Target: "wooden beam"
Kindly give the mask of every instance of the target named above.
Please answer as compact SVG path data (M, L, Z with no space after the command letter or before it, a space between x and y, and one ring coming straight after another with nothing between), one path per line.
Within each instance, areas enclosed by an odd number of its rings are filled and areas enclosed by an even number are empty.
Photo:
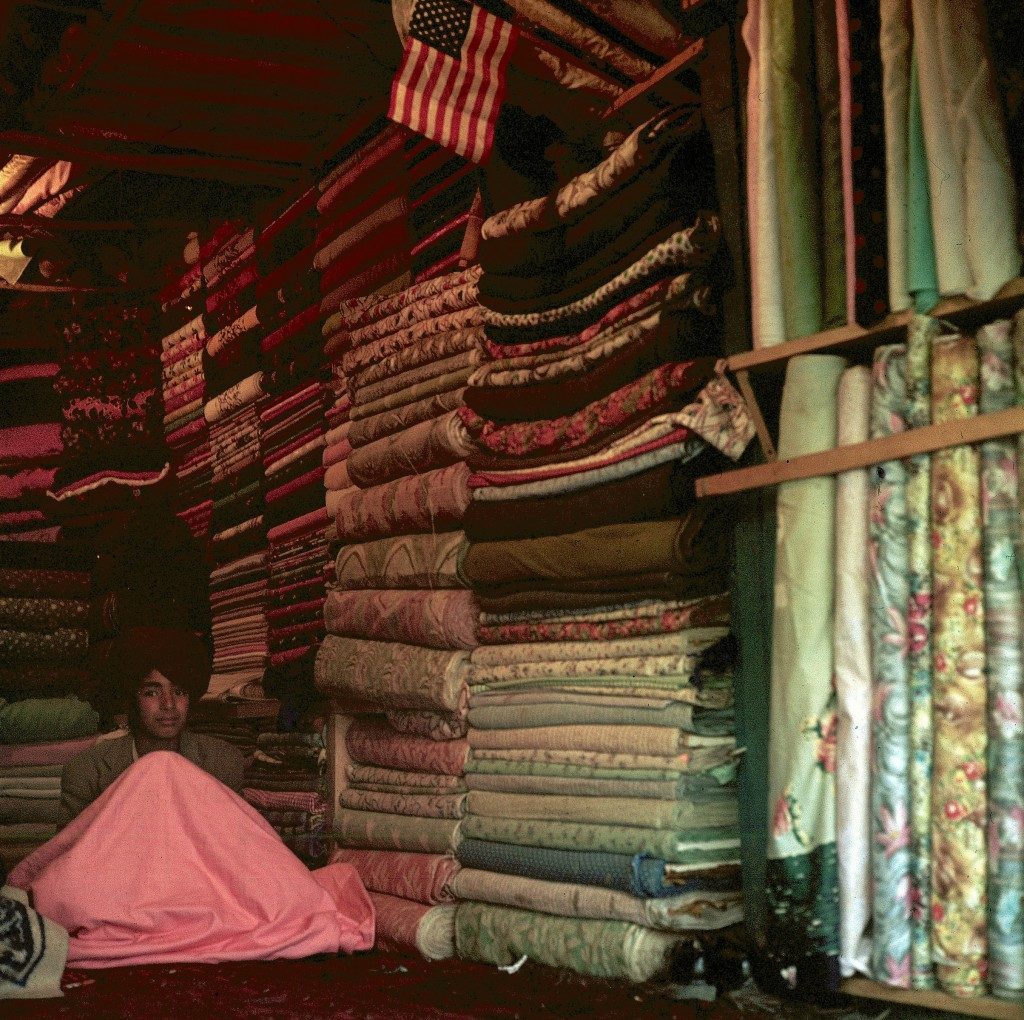
M931 453L957 446L974 444L1024 433L1024 407L1011 409L928 426L885 437L762 465L729 471L696 480L696 492L699 497L723 496L809 478L830 476L916 455Z
M27 233L51 234L81 232L126 232L171 229L193 226L193 221L182 219L155 219L132 221L100 220L76 220L54 219L33 215L5 214L0 216L0 229L23 230Z
M233 183L280 188L295 184L301 177L300 167L217 156L131 151L108 141L101 145L90 141L47 136L33 132L9 131L0 133L0 147L7 146L13 151L75 161L85 165L192 178L196 177Z
M913 318L913 312L905 311L891 315L877 325L868 329L852 324L812 334L779 344L733 355L728 360L729 371L756 371L781 368L792 357L805 354L828 353L859 357L867 356L878 345L890 341L907 327ZM1024 305L1024 276L1010 281L991 300L980 302L961 297L945 298L927 314L933 317L947 319L956 326L965 328L1011 314Z
M626 106L648 93L656 93L673 77L703 55L705 44L703 39L697 39L684 48L681 52L661 66L651 76L628 89L620 95L602 115L603 119L608 119L618 113ZM699 96L690 92L694 104L699 103ZM672 89L677 92L682 86L675 84Z
M863 978L852 978L843 982L842 989L846 994L926 1009L945 1011L961 1016L981 1017L993 1020L1020 1020L1022 1013L1022 1004L987 996L979 997L953 996L937 990L914 990L898 988Z

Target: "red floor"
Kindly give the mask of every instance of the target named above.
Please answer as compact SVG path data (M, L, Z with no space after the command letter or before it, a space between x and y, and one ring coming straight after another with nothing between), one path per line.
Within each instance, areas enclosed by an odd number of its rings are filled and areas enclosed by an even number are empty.
M456 961L433 965L421 960L372 953L357 957L209 965L174 965L77 972L94 980L93 984L68 990L63 999L3 1003L0 1013L6 1019L84 1018L156 1020L227 1020L235 1017L250 1020L319 1020L326 1017L341 1020L433 1020L443 1018L529 1018L540 1016L563 1018L668 1017L734 1020L740 1017L756 1019L769 1013L740 1011L726 1002L715 1004L674 1002L661 990L582 979L574 975L529 963L513 976L490 967Z

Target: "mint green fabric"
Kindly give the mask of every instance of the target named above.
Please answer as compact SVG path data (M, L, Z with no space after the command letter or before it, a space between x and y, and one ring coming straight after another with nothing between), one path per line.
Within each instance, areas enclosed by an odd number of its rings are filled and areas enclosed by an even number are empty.
M907 272L908 288L918 312L928 312L940 300L932 219L928 162L921 116L921 102L917 58L915 53L911 60L908 142L907 221Z
M92 735L98 731L99 717L92 707L76 698L65 698L27 699L15 702L5 702L0 698L0 744L19 744L64 741Z

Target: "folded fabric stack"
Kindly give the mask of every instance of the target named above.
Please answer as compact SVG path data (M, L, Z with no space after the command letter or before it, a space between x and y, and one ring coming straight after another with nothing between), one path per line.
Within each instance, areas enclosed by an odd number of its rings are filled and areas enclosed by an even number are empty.
M339 311L342 300L371 293L407 272L409 264L408 200L403 152L408 135L405 129L384 119L376 122L342 153L344 158L319 184L318 215L314 267L320 275L321 311L328 317ZM325 336L335 331L325 328Z
M329 847L325 834L327 804L322 791L326 758L324 726L314 729L299 729L287 732L265 731L258 734L252 759L246 770L244 797L266 818L296 855L312 866L321 866L327 863Z
M90 706L74 695L86 689L88 676L82 666L88 651L92 580L89 573L58 568L63 557L59 545L10 544L0 547L0 866L8 868L54 834L63 764L94 740L100 718Z
M270 219L257 236L257 251L264 280L271 280L271 291L260 281L261 358L274 392L260 412L266 494L265 524L269 540L271 588L267 596L271 659L265 689L276 697L309 697L312 692L312 662L322 634L323 570L328 557L324 530L328 520L323 505L323 450L325 442L324 408L328 392L322 345L320 300L312 267L314 255L317 189L312 188Z
M455 908L452 881L459 870L459 863L449 856L404 852L382 853L370 850L338 849L330 861L351 864L358 873L374 904L376 920L376 947L389 952L418 955L430 960L450 959L455 953Z
M25 698L43 698L83 693L87 687L88 675L85 664L89 643L89 627L94 615L92 598L93 578L84 568L85 563L65 545L19 542L0 545L0 697L10 700Z
M203 281L202 268L197 250L195 260L185 272L169 283L159 296L163 332L161 360L164 413L164 430L176 483L173 490L172 503L176 512L186 523L194 536L205 539L208 534L213 505L210 493L212 462L208 424L204 418L205 378L203 354L207 338L202 295Z
M98 716L77 699L42 699L0 706L0 805L0 868L5 873L55 834L60 797L60 786L64 765L96 743Z
M87 294L74 296L73 307L64 329L65 348L54 386L61 403L63 453L49 495L52 507L66 517L87 516L92 512L133 505L137 490L159 483L170 471L161 412L160 345L152 326L153 308L111 303L104 297Z
M717 930L742 920L728 603L728 528L721 516L695 502L693 480L719 460L739 457L754 434L737 393L715 373L718 221L699 189L709 146L696 111L684 108L660 115L631 134L603 163L555 192L493 215L482 227L480 292L486 335L480 345L490 360L474 372L459 418L482 451L471 457L473 502L465 521L470 545L461 568L485 609L469 671L468 796L453 890L460 899L456 929L459 954L506 966L524 956L590 974L642 980L656 974L682 932Z
M415 281L420 281L445 274L476 260L476 245L468 252L462 251L467 237L478 233L482 217L482 204L478 191L482 176L480 168L447 150L421 138L407 144L406 158L409 193L409 223L412 245L410 253Z
M5 351L0 366L0 539L56 540L59 533L46 516L44 494L53 484L63 447L60 425L60 406L53 388L53 381L59 370L50 352L27 349Z
M476 301L476 270L435 278L400 292L350 300L343 305L342 364L351 400L346 456L330 468L328 502L340 545L325 605L326 636L316 663L316 684L338 710L359 715L347 730L343 752L353 762L339 793L335 825L341 845L378 852L377 866L386 870L395 851L447 856L455 847L466 794L462 773L466 753L465 674L469 652L475 646L476 602L456 573L465 538L459 529L468 498L466 457L475 448L456 415L465 382L478 360L480 309ZM414 916L419 919L430 900L412 895Z
M266 606L268 583L268 560L264 510L260 414L266 402L264 373L259 370L259 338L254 310L257 273L252 229L224 229L216 231L212 242L203 249L207 328L211 334L206 344L207 398L203 414L210 428L213 504L211 522L213 570L210 581L213 643L213 674L207 697L263 697L262 685L268 653Z

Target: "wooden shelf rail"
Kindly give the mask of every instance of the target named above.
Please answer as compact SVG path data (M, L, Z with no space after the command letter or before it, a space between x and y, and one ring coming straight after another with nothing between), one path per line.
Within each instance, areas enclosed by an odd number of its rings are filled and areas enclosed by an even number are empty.
M1021 1004L988 996L974 998L958 997L939 991L928 990L924 991L897 988L863 978L852 978L843 982L842 990L852 996L886 1001L902 1005L948 1012L963 1016L990 1018L994 1020L1020 1020L1024 1010Z
M867 329L855 324L846 325L775 345L737 354L727 359L727 367L730 372L780 370L791 357L807 354L867 355L874 347L886 342L894 342L898 335L909 325L914 313L906 311L891 315L874 327ZM1024 305L1024 276L1008 282L990 301L978 302L963 298L946 298L927 314L933 317L947 319L957 326L968 327L1008 315Z
M724 496L798 480L834 475L920 454L931 453L955 446L968 445L1024 433L1024 407L1011 409L911 430L895 435L834 448L826 451L708 476L697 480L696 491L699 497Z
M662 84L673 77L703 55L705 47L704 38L698 38L690 43L682 50L659 68L648 78L640 82L623 92L602 115L602 119L608 119L639 98L649 92L656 92ZM699 97L690 92L691 101L695 104L699 103Z

